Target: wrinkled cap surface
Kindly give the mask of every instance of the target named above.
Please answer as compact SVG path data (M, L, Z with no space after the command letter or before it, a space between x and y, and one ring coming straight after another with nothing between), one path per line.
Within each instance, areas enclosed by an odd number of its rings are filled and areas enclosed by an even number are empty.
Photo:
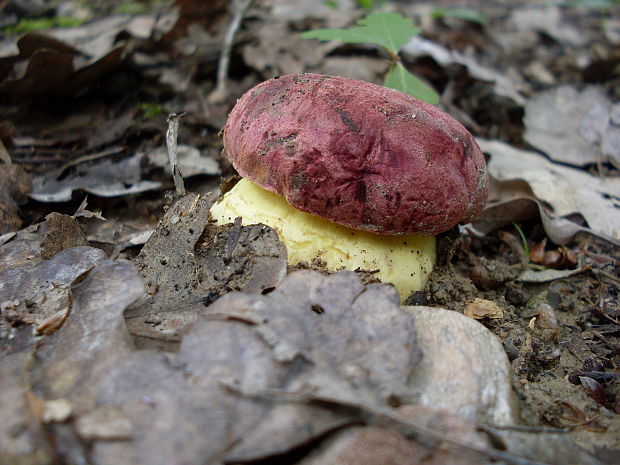
M483 209L487 198L488 178L484 156L470 133L452 117L435 107L398 91L361 81L315 74L299 74L279 77L261 83L243 95L231 112L224 130L224 146L229 158L239 174L271 191L284 196L291 205L301 210L352 228L383 234L401 234L418 233L434 235L447 230L458 223L468 222Z

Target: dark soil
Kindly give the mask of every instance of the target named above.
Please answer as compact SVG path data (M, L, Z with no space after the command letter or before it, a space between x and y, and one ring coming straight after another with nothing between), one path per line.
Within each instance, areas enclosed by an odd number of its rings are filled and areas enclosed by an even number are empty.
M476 297L494 301L504 312L504 318L481 320L502 342L513 367L513 385L519 399L521 419L525 425L565 428L573 435L576 442L589 449L614 448L620 435L620 376L618 370L620 363L620 312L618 308L618 279L612 272L618 257L618 251L606 243L589 238L580 239L573 245L583 251L583 261L594 265L578 275L543 283L520 282L516 277L525 266L515 262L515 255L495 234L481 239L468 237L462 238L450 262L441 264L432 274L424 294L424 303L460 311ZM608 256L607 264L594 263L585 256L594 257L599 263L602 256Z

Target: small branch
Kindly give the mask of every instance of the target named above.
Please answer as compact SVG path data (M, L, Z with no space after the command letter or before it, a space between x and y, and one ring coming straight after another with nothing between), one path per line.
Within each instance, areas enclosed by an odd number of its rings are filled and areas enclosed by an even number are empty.
M233 17L226 33L218 65L217 81L215 89L209 96L207 100L211 103L220 103L224 101L228 95L228 88L227 83L230 64L230 60L235 38L241 25L242 20L247 10L254 0L238 0L233 3Z
M182 196L186 194L183 178L180 169L177 158L177 144L179 124L180 118L186 114L184 111L183 113L177 114L173 113L169 114L167 121L168 123L168 128L166 134L166 141L171 169L176 189L177 195Z

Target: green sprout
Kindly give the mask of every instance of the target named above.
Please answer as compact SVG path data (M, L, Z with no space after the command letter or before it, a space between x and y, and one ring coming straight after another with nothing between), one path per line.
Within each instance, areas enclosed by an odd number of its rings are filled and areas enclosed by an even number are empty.
M5 27L1 30L6 34L23 34L28 32L58 28L69 28L79 26L88 20L88 19L68 17L43 17L45 18L27 19L22 19L17 24Z
M513 225L517 232L522 242L522 244L526 257L529 257L530 253L530 249L529 248L527 239L522 229L517 223L513 223Z
M414 26L411 20L397 13L390 13L381 12L372 13L358 21L356 26L346 29L321 29L308 31L301 34L303 38L325 40L339 40L345 43L371 43L381 46L387 53L390 58L390 67L385 77L384 85L401 91L432 104L436 104L439 100L439 96L435 91L409 72L402 63L399 54L400 50L411 38L419 33L420 29Z
M438 19L446 17L450 17L483 25L487 22L487 18L485 14L477 10L470 8L448 8L436 7L431 12L431 17Z
M356 0L356 3L362 8L367 11L370 11L376 8L383 6L386 0L377 0L376 2L373 0ZM330 8L334 9L338 9L339 5L338 1L334 0L324 0L324 4Z
M144 14L149 12L149 6L143 2L135 1L131 1L122 3L115 7L113 11L114 14L122 14L133 15Z
M145 102L138 103L138 110L141 115L144 119L148 119L168 113L163 105Z

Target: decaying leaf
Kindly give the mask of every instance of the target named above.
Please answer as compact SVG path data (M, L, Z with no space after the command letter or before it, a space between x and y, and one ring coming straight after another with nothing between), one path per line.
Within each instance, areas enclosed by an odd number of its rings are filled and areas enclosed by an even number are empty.
M471 428L459 429L464 421L423 409L407 420L407 411L394 411L386 402L402 402L423 386L420 380L446 382L435 369L443 350L424 349L435 355L421 372L415 328L426 331L421 314L438 310L415 308L410 315L400 309L397 294L391 286L376 284L364 287L353 272L341 272L327 276L309 270L292 273L270 295L231 293L212 304L183 339L178 355L167 355L148 350L135 350L129 340L123 317L123 311L145 291L138 271L129 262L104 260L97 264L83 281L72 286L73 306L64 326L40 342L27 372L22 374L37 395L41 413L49 400L65 399L71 403L70 416L46 426L57 447L100 464L164 465L176 461L215 464L262 459L285 453L363 418L383 419L400 431L433 432L430 438L452 441L498 458L506 454L491 449ZM487 406L498 393L497 382L488 382L478 394ZM453 457L450 453L430 446L433 457ZM491 361L458 372L485 370ZM440 332L423 336L444 343ZM458 333L482 343L483 339L457 329ZM411 445L398 438L399 450L409 450ZM390 437L389 429L373 437ZM453 312L443 312L477 324ZM3 357L0 368L10 366ZM413 446L421 454L420 444Z
M586 33L573 25L564 20L562 9L556 5L550 4L543 6L538 6L526 7L514 10L511 15L510 22L520 31L535 31L544 33L563 43L582 45L588 40Z
M448 65L456 63L465 66L473 77L480 80L490 82L494 84L494 90L496 94L512 99L516 104L525 104L525 99L523 95L523 91L526 86L520 77L496 71L479 63L475 58L455 50L449 50L441 45L419 36L415 36L403 47L402 52L404 56L414 58L427 55L430 55L434 60L443 65Z
M61 202L70 200L73 191L79 189L103 197L111 197L120 196L143 192L160 188L162 183L155 181L151 181L142 179L141 154L136 154L118 161L106 160L90 165L79 165L69 176L63 177L64 169L50 171L44 175L38 176L33 180L33 190L30 196L36 200L43 202Z
M551 240L558 244L566 244L580 231L588 232L613 241L620 241L620 177L598 177L581 170L553 163L536 153L517 149L503 142L477 139L483 151L491 155L488 167L490 175L498 181L513 186L516 181L525 181L536 197L545 229ZM576 214L580 215L587 221L589 228L576 224L565 217ZM494 206L490 201L489 206Z
M75 247L85 246L89 245L85 235L77 221L71 216L53 212L46 216L47 232L41 244L41 256L45 259L51 259L60 251Z
M101 250L88 247L76 247L61 251L49 260L19 266L0 271L0 303L7 302L14 302L10 309L6 308L2 316L10 321L41 325L49 319L63 314L71 308L71 300L69 294L69 288L76 279L89 270L103 259L105 255Z
M244 226L240 223L233 226L221 227L208 224L208 211L213 201L214 196L191 194L181 198L169 208L156 231L143 248L136 262L144 277L147 287L147 295L129 310L127 315L130 331L144 343L155 340L159 344L168 344L169 349L176 347L182 335L201 312L201 303L207 305L232 289L258 293L272 289L284 278L287 268L286 249L272 229L261 225Z
M0 140L0 152L5 152L0 154L0 235L17 230L21 227L22 223L19 213L19 205L25 203L28 195L32 187L30 176L22 167L8 163L10 160L2 143Z
M168 165L167 153L164 147L147 153L138 152L131 156L118 160L105 160L89 164L79 164L67 175L69 167L66 166L35 177L31 197L42 202L58 202L70 200L74 190L82 190L103 197L110 197L123 196L160 188L161 182L147 179L146 165L167 169ZM178 148L178 155L182 173L186 177L202 174L214 175L220 172L219 166L213 157L203 157L196 148L181 144Z
M10 70L0 83L0 94L8 101L17 103L20 99L37 96L62 95L70 95L77 89L108 73L117 67L129 51L128 41L116 41L120 33L125 30L132 36L139 39L146 39L156 32L163 33L173 25L164 18L151 17L147 22L144 17L132 17L128 15L113 15L78 27L49 30L45 34L30 32L17 39L15 48L4 43L3 51L5 55L0 60L0 66ZM13 50L14 55L6 57L6 50Z
M314 42L298 36L291 36L285 23L273 20L273 16L264 19L272 23L257 31L257 41L244 47L244 59L247 64L269 75L288 74L304 72L309 67L315 66L332 50L337 46L333 43L329 44L322 43L318 45ZM280 47L281 41L292 41L296 42L294 46L285 48Z
M0 361L0 412L2 418L0 425L0 453L2 462L7 464L50 465L54 462L54 453L52 445L48 440L43 424L37 419L37 400L28 387L22 372L24 357L3 355Z
M215 175L220 174L220 168L215 159L215 151L213 151L207 156L203 156L197 148L182 144L177 146L177 155L181 173L184 178L201 174L204 175ZM165 147L161 147L146 153L146 157L152 165L169 170L169 161L167 151Z
M553 160L579 166L602 163L609 161L618 167L620 163L620 118L614 119L614 112L620 112L620 104L613 105L601 87L590 86L580 91L571 86L566 85L535 94L526 104L524 121L526 129L524 137L527 142L546 153Z
M148 350L134 351L127 342L121 311L143 291L137 273L128 263L105 261L93 269L83 282L73 287L74 307L64 326L46 339L37 352L37 362L32 371L31 382L44 399L67 398L73 403L75 421L82 425L95 408L114 409L131 429L119 441L107 436L109 430L84 429L84 434L95 441L92 450L97 463L163 464L182 459L191 462L216 463L225 453L232 457L264 457L290 449L352 420L351 411L343 408L247 398L225 388L225 383L232 383L244 390L261 391L272 389L295 391L303 388L306 374L314 372L313 364L338 373L359 389L371 393L377 400L401 388L417 359L411 318L400 310L396 293L390 286L376 285L366 289L352 272L346 272L327 277L311 271L299 272L270 295L231 294L210 307L210 318L199 321L183 340L179 354L170 358ZM300 346L295 350L300 356L281 362L272 349L279 339Z
M480 463L480 458L449 448L436 447L430 444L425 444L407 439L399 430L383 427L368 426L349 428L335 435L301 461L298 465L321 465L326 463L344 465L417 465L421 463L432 465L471 465ZM420 406L407 406L397 409L400 414L441 431L448 437L457 438L463 442L477 444L482 448L485 444L485 439L475 431L475 425L450 414Z

